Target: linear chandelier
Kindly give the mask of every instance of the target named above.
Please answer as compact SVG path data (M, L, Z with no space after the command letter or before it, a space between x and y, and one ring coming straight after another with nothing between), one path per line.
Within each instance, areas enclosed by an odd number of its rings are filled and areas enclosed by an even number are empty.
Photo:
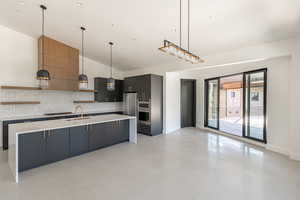
M179 40L180 42L179 46L167 40L164 40L163 42L163 46L158 49L163 52L177 57L193 64L197 64L205 61L198 56L190 52L190 0L188 0L188 44L187 42L188 47L187 50L183 48L182 47L182 4L182 0L180 0L180 23L179 21L180 27L180 33Z

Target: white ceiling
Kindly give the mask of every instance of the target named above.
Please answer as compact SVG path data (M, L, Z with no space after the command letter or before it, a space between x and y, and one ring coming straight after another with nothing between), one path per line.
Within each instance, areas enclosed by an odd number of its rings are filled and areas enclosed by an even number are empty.
M80 40L81 36L80 25L86 26L86 55L105 64L109 64L109 51L108 42L112 41L116 43L114 47L114 67L125 70L159 66L172 63L176 66L177 61L174 57L165 55L156 49L161 46L164 38L177 43L179 35L179 0L69 0L1 0L0 13L0 24L37 38L41 33L41 11L38 4L44 3L49 8L46 12L46 35L80 49ZM300 31L300 0L198 0L191 0L191 51L199 56L203 56L235 49L254 44L289 38L298 35ZM186 40L187 25L183 21L183 41ZM186 4L187 0L183 0L184 4L183 17L186 22Z

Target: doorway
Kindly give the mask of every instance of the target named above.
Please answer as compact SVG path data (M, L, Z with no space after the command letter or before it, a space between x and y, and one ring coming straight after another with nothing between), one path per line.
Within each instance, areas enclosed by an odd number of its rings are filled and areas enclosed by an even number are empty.
M247 138L266 143L266 115L267 73L267 69L262 69L258 70L252 71L237 74L213 78L205 80L205 127L213 128L220 131L238 136Z
M192 79L181 79L181 128L188 127L195 127L196 119L196 80Z

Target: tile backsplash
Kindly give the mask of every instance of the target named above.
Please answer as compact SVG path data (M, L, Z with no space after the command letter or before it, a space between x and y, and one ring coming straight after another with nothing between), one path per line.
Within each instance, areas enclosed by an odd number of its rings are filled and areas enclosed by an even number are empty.
M0 118L4 118L14 116L39 115L47 113L66 112L74 112L74 107L79 104L73 104L73 100L94 100L94 93L77 92L61 91L56 91L22 90L6 90L0 89L0 101L40 101L42 104L32 105L0 105ZM109 103L101 103L81 104L85 112L98 111L102 112L109 111L120 111L122 108L122 103L118 102L111 102Z

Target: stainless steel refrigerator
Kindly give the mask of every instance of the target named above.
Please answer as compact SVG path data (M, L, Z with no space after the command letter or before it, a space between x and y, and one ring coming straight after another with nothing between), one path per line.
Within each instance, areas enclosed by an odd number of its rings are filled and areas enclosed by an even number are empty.
M138 108L137 93L135 92L127 92L123 94L123 114L129 115L132 116L138 116Z

